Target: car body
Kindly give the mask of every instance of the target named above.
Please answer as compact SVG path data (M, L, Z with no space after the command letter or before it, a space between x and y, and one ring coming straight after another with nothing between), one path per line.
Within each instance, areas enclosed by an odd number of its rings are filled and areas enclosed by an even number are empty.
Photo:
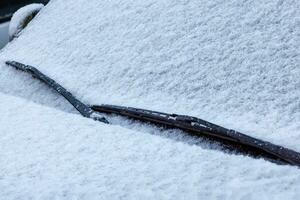
M19 9L20 8L28 4L33 3L41 3L45 4L49 2L49 0L35 0L37 1L31 0L4 0L0 2L0 23L1 23L9 21L13 13Z

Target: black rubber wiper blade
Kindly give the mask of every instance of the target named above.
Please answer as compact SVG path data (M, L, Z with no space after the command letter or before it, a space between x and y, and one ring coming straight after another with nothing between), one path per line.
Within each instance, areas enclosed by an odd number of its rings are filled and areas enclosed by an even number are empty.
M104 113L121 115L133 119L160 125L171 128L177 128L197 136L204 136L215 141L221 142L223 144L229 145L230 148L247 154L256 157L265 158L273 162L292 165L300 167L300 153L287 148L258 139L230 129L225 128L201 119L184 115L171 114L148 110L136 108L111 105L94 105L90 107L96 111Z
M33 77L38 79L53 89L65 98L82 116L106 123L108 123L108 121L102 116L98 114L100 113L95 112L88 106L83 103L75 97L68 91L63 87L52 79L47 76L34 67L29 65L27 65L14 61L6 61L6 64L13 67L17 69L28 73L32 75Z

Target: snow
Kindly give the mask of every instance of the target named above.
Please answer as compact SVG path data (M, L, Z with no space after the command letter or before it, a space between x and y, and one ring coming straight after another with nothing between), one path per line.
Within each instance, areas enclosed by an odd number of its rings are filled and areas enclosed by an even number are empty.
M59 198L70 199L72 194L77 197L86 193L88 199L99 194L103 199L120 198L139 198L143 197L164 199L174 197L190 199L211 198L248 198L296 198L299 194L298 168L283 166L278 166L262 160L256 160L242 156L230 155L211 149L184 140L162 137L165 132L156 129L152 130L143 126L137 126L116 118L114 123L125 127L109 126L79 117L69 104L45 86L24 73L18 72L3 63L7 60L14 60L33 65L65 87L87 104L114 104L195 116L256 137L300 151L299 143L300 97L299 91L300 35L299 17L300 1L293 0L223 1L172 0L126 1L92 1L52 0L26 28L19 37L7 45L0 53L0 87L2 107L0 123L1 161L0 180L5 192L0 192L13 198L20 194L30 197L50 198L57 194ZM29 117L33 119L24 122Z
M299 102L299 48L300 44L299 33L299 1L248 1L242 2L238 0L222 1L173 1L169 0L159 1L88 1L78 1L76 5L70 0L65 1L52 1L29 26L18 40L10 44L1 55L2 60L12 59L36 66L76 94L79 98L88 103L107 103L141 107L156 110L196 116L254 136L300 150L298 142L300 138L299 131L300 109ZM64 104L52 97L31 79L15 74L2 65L1 72L0 91L27 98L40 103L65 108Z
M9 25L9 38L11 38L11 39L19 35L22 30L24 27L24 23L26 20L26 18L41 10L44 6L43 4L34 3L25 6L16 11L13 15Z
M144 199L255 199L279 199L283 198L296 199L300 190L300 176L298 167L280 166L262 160L258 160L242 156L236 156L225 154L219 151L204 149L198 146L146 133L134 131L117 126L108 125L84 118L78 115L67 113L47 107L35 104L26 100L6 95L0 93L1 103L7 106L1 106L0 130L1 134L0 145L0 177L1 197L8 199Z

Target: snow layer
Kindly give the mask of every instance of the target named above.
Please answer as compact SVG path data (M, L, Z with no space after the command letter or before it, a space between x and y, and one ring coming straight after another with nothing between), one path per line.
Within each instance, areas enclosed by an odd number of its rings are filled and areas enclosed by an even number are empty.
M34 3L25 6L17 10L13 15L9 25L9 38L11 39L15 37L24 29L25 23L27 18L35 13L39 12L44 6L45 5L41 4Z
M146 128L139 128L140 132L94 122L76 115L59 111L44 105L73 113L71 106L45 86L25 74L5 66L4 61L14 60L33 65L63 85L86 103L104 103L126 105L196 116L300 151L299 143L300 97L299 90L300 82L299 53L300 37L299 14L300 2L291 0L226 1L216 0L209 1L189 0L110 1L52 0L27 27L18 38L6 46L0 53L0 92L28 99L27 101L1 94L0 143L0 195L12 198L24 197L41 199L66 198L140 199L144 198L154 199L175 198L198 199L202 198L220 199L291 198L299 197L299 169L294 167L278 166L262 160L256 160L241 156L228 155L218 151L206 150L200 146L161 137L159 133L155 135L148 134Z
M248 134L299 150L300 106L300 78L299 56L300 36L299 16L300 0L268 0L250 1L230 0L226 1L216 0L211 1L185 0L175 1L171 0L155 1L92 1L53 0L32 22L19 39L7 46L0 56L1 61L12 59L36 66L42 71L54 78L81 99L88 103L107 103L140 107L197 116L231 128L237 129ZM0 91L27 98L33 101L65 109L65 104L53 96L49 96L49 90L29 78L14 72L2 64L0 68Z
M257 160L241 156L234 156L211 150L205 150L196 145L190 145L180 142L145 133L132 131L118 126L107 125L78 116L35 104L28 101L0 93L1 104L7 106L0 106L1 117L0 122L0 196L4 199L158 199L280 199L297 199L300 193L300 175L298 167L280 166L261 160Z

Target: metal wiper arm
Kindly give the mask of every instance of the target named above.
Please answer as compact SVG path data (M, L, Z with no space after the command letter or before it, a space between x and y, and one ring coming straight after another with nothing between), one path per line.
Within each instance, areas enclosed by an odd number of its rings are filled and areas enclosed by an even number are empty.
M33 66L25 65L21 63L14 61L6 61L6 64L13 67L17 69L28 73L32 75L33 77L38 79L53 89L65 98L75 109L79 111L79 112L82 116L106 123L108 123L108 122L104 117L99 115L99 114L94 112L91 108L83 103L75 97L68 91L63 87L52 79L45 75Z

